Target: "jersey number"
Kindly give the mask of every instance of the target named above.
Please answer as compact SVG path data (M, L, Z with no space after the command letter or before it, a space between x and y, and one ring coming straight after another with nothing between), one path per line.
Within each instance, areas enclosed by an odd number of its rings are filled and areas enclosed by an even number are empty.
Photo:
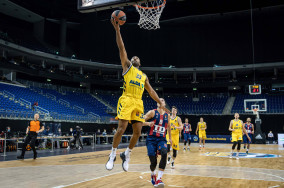
M164 133L166 131L165 127L159 126L160 125L155 125L154 133L155 132L160 133Z

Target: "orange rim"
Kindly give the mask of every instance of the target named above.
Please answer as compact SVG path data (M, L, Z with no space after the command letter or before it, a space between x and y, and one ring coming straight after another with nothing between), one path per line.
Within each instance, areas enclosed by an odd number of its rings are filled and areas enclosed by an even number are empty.
M135 6L139 7L137 8L148 9L157 9L162 7L166 4L166 0L165 0L162 2L164 3L160 5L155 7L145 7L138 5L133 5Z

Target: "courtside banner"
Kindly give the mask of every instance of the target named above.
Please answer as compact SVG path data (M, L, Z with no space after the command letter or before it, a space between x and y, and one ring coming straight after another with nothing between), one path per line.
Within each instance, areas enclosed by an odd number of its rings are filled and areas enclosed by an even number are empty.
M231 143L231 135L207 135L206 143ZM194 142L199 142L199 139L197 135L191 135L191 140Z

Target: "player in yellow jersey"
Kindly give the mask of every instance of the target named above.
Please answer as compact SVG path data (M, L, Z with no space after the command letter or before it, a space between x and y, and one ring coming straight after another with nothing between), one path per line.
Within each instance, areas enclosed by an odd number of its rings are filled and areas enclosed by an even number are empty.
M180 133L183 128L183 125L180 117L176 115L177 113L177 107L173 106L172 109L172 113L170 117L169 123L171 127L172 143L173 156L171 158L170 151L170 144L168 141L168 159L167 164L170 164L170 160L171 161L171 168L174 168L174 160L176 159L178 150L179 150L179 143ZM168 133L166 137L169 142L169 138ZM172 162L171 160L172 159Z
M205 123L202 117L200 118L200 122L198 122L196 132L196 136L198 132L199 136L199 143L200 145L199 150L201 150L202 146L201 144L203 140L203 150L205 147L205 141L207 137L206 136L206 132L207 126L206 121Z
M239 119L239 114L237 113L234 114L235 119L231 120L229 128L229 131L232 131L232 140L233 144L231 153L230 158L232 158L234 150L237 144L237 150L236 159L239 159L239 153L241 146L242 139L243 135L243 131L245 133L248 138L249 141L251 141L250 137L249 137L245 128L242 120Z
M128 171L131 150L133 149L137 142L137 141L141 134L141 130L143 125L144 119L144 108L142 98L143 93L145 88L149 94L160 106L160 108L165 110L168 112L170 111L165 108L165 103L162 103L160 99L157 94L151 86L147 77L139 68L141 64L140 65L140 60L136 55L129 61L120 32L120 28L118 23L112 19L111 21L115 29L116 33L116 40L119 51L123 73L122 75L124 79L123 86L123 93L118 102L117 108L117 112L118 126L116 134L114 135L112 149L108 162L106 164L106 170L112 170L114 166L114 162L116 159L116 151L119 144L121 140L121 138L127 127L129 122L132 124L133 132L129 145L125 152L121 152L120 156L122 160L122 166L124 171Z

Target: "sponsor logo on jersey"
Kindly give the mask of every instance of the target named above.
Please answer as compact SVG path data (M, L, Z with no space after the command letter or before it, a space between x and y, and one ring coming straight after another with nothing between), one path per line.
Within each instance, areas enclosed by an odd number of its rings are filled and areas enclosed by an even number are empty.
M140 86L140 82L132 80L130 80L130 84L131 84L135 85Z

